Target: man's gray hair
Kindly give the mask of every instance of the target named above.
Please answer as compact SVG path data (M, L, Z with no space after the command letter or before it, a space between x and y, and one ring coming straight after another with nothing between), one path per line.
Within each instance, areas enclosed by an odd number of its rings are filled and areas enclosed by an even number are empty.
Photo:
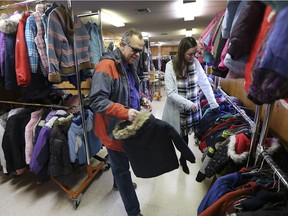
M121 42L123 42L129 44L130 44L130 41L133 35L139 36L137 37L142 40L143 38L142 33L139 31L133 28L131 29L130 29L126 32L124 34L121 40Z

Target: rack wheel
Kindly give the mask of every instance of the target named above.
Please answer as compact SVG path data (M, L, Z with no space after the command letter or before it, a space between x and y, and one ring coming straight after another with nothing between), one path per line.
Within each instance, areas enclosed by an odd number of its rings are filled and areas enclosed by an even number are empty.
M74 199L73 197L73 207L76 211L79 206L81 201L81 199L83 194L81 193L77 196L78 197Z
M110 169L110 163L106 163L103 168L103 171L106 171Z

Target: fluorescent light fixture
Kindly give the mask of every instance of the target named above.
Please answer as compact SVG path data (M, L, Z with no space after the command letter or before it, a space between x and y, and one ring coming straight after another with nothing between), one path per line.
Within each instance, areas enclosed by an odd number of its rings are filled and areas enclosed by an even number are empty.
M190 14L186 14L184 17L184 21L190 21L195 19L193 18L195 18L193 14L192 13Z
M201 0L196 0L196 2L188 3L184 3L182 6L182 11L184 15L184 21L189 21L194 20L195 17L203 14L203 9L204 7L203 2L205 1Z
M202 33L203 31L203 29L195 28L191 28L191 30L189 29L182 29L179 31L179 35L185 35L186 37L191 36L193 37L193 35Z
M125 26L125 24L122 18L114 13L110 11L106 10L101 10L101 21L112 24L113 25L116 27L121 27Z
M191 37L193 34L193 27L191 30L187 30L186 28L186 34L185 32L186 37Z

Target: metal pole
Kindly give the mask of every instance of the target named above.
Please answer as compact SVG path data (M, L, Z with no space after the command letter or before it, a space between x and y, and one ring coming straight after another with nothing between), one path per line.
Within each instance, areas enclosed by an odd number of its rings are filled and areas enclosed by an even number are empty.
M83 104L83 98L81 90L81 80L80 73L78 65L77 48L77 46L75 38L75 31L73 37L73 42L74 58L76 75L77 81L77 85L78 95L80 103L80 114L81 114L84 138L84 142L86 153L87 164L90 165L90 156L88 143L87 132L86 121L85 116L85 112ZM68 6L71 12L71 14L73 22L75 22L72 7L71 0L67 0Z
M262 106L258 105L257 104L255 112L254 121L255 123L253 127L252 125L252 135L250 147L248 158L247 162L246 167L249 167L252 159L255 159L255 151L257 147L257 136L260 129L260 117Z
M265 150L263 146L264 146L265 140L267 136L268 127L271 114L272 106L274 105L268 104L266 107L265 114L262 126L262 128L259 140L259 144L257 146L257 156L254 164L254 168L257 164L258 158L259 158L259 154Z

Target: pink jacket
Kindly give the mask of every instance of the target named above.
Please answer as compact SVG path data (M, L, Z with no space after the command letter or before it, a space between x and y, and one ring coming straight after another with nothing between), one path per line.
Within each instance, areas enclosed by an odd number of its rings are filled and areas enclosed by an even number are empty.
M41 117L43 110L41 109L31 113L31 118L27 125L26 124L25 131L25 160L28 165L30 162L34 147L34 140L35 138L34 133L34 129L38 122Z

